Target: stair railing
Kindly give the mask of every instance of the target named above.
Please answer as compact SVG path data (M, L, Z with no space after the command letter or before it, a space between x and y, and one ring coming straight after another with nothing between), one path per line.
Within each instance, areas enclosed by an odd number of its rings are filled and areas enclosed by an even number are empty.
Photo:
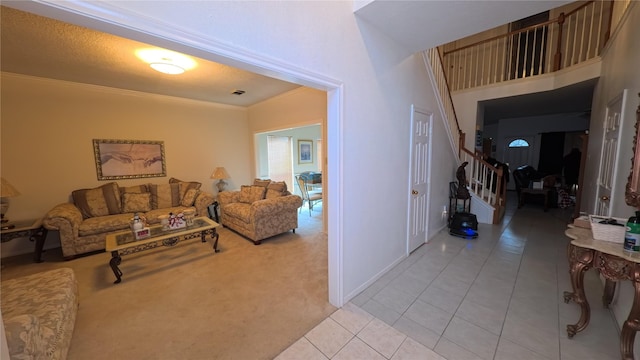
M439 106L449 126L450 130L449 135L453 150L456 152L461 163L466 161L470 164L468 173L470 188L469 190L494 208L494 213L493 224L500 221L506 205L506 187L502 185L503 171L491 165L483 160L482 154L475 153L465 148L465 135L460 128L442 64L438 49L436 48L425 51L425 60L437 92L440 96L438 98ZM454 131L457 131L458 136L453 136Z
M436 90L439 95L438 104L449 126L449 137L454 152L460 156L460 150L464 145L464 135L461 130L458 121L453 102L442 63L438 48L433 48L425 51L423 56L429 70L432 84L435 84Z
M599 57L610 34L612 26L621 16L629 5L629 0L622 1L598 1L576 2L576 8L566 13L561 13L557 18L539 24L485 39L465 46L454 48L455 43L443 45L442 61L451 91L461 90L554 72Z
M472 152L465 148L462 148L462 163L467 162L468 164L465 168L469 184L469 191L475 194L475 195L495 208L498 213L501 211L505 204L506 194L506 188L503 181L503 169L495 167L484 160L481 154Z

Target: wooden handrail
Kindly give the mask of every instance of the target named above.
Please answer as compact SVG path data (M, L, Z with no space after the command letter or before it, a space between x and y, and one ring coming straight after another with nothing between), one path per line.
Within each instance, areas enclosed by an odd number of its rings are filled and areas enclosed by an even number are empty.
M447 90L447 94L449 98L450 103L453 105L453 101L452 99L451 92L448 79L445 75L444 77L445 83ZM460 134L462 133L457 116L457 114L455 110L455 106L452 106L452 109L454 117L458 132ZM437 53L440 60L440 63L442 67L443 65L443 59L439 48L436 48ZM443 73L447 74L446 73L443 68Z
M469 158L473 163L473 169L470 178L470 190L494 207L494 213L493 222L494 224L499 222L504 212L503 211L506 204L506 186L503 186L504 170L500 167L496 167L485 161L481 153L463 148L460 150L466 155L462 159L467 162ZM495 185L495 191L493 188Z
M443 55L447 55L453 53L473 47L487 43L501 38L510 37L510 36L525 32L554 23L557 20L550 20L543 23L538 24L527 27L522 29L511 31L505 34L498 35L482 40L451 50L443 52Z
M586 2L580 6L573 10L567 13L562 13L555 19L550 20L534 25L529 26L525 28L508 32L509 33L494 36L490 38L484 39L462 47L447 51L443 52L443 55L446 55L463 50L480 45L502 38L508 37L540 28L560 21L561 17L563 22L565 17L567 17L575 13L585 7L594 2L594 0Z
M521 29L511 31L505 26L501 29L494 29L505 33L501 35L486 34L489 38L475 37L473 44L455 43L441 46L439 53L449 88L455 95L456 91L518 79L547 74L600 57L605 44L606 33L613 29L616 23L619 3L622 14L628 9L628 0L613 2L615 10L610 9L611 1L591 1L577 2L557 10L553 19ZM465 119L459 119L462 125ZM560 13L564 8L568 11Z
M584 2L585 3L580 6L579 6L575 9L566 13L566 16L570 16L579 11L583 8L589 5L589 4L595 2L592 0L592 1L588 1Z
M462 150L466 153L470 155L478 160L485 166L491 170L497 172L502 172L502 169L497 168L485 161L482 157L471 151L463 147Z

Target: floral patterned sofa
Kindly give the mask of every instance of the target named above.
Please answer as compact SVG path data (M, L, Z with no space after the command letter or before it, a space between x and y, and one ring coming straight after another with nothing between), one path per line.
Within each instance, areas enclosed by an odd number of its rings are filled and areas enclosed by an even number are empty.
M78 306L78 287L74 272L68 268L62 268L8 280L3 280L1 287L2 296L1 301L2 315L9 354L11 359L66 359L70 345L75 323Z
M221 212L221 224L237 232L253 241L255 245L259 245L263 239L291 230L295 231L298 226L298 208L303 204L300 196L291 194L288 190L285 182L273 182L269 180L255 179L253 185L242 185L240 191L226 191L218 194L219 208Z
M214 203L215 199L211 193L200 191L201 184L197 182L188 182L171 178L167 184L147 184L125 187L119 187L117 183L111 182L96 188L76 190L72 192L73 203L66 203L58 204L46 214L43 220L43 224L46 229L59 231L63 255L67 260L77 255L93 251L105 249L105 240L107 234L128 229L130 220L136 212L144 216L149 224L159 223L159 216L169 214L169 212L178 213L187 209L191 208L196 210L196 216L208 216L208 207Z

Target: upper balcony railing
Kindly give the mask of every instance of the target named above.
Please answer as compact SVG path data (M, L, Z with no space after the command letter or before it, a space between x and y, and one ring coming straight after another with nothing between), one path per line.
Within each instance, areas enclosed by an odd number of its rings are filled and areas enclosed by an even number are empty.
M442 60L450 91L455 91L553 72L599 57L611 33L611 29L619 22L631 0L622 1L587 1L569 12L560 14L556 19L479 41L472 44L448 50L449 46L444 47Z

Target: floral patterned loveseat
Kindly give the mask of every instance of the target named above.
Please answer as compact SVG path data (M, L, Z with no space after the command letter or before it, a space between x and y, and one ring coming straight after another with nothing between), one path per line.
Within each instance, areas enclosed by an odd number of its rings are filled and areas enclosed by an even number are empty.
M200 190L201 184L197 182L188 182L171 178L167 184L147 184L125 187L119 187L117 183L111 182L96 188L76 190L72 192L73 203L66 203L58 204L47 213L43 220L43 224L46 229L59 231L63 256L68 259L80 254L105 249L105 241L107 234L124 230L129 227L129 223L134 214L138 213L145 216L149 225L159 223L159 216L169 214L169 212L178 213L190 208L196 210L196 216L208 216L208 207L213 204L215 200L212 194Z
M255 179L253 185L242 185L240 191L229 191L218 193L219 208L221 212L221 224L237 232L253 241L255 245L259 245L263 239L291 230L294 232L298 225L298 208L303 204L300 196L291 194L288 190L285 182L273 182L269 180Z
M78 306L78 287L74 271L68 268L60 268L18 278L2 281L1 290L2 295L1 300L2 316L10 359L48 359L53 360L66 359L75 325Z

